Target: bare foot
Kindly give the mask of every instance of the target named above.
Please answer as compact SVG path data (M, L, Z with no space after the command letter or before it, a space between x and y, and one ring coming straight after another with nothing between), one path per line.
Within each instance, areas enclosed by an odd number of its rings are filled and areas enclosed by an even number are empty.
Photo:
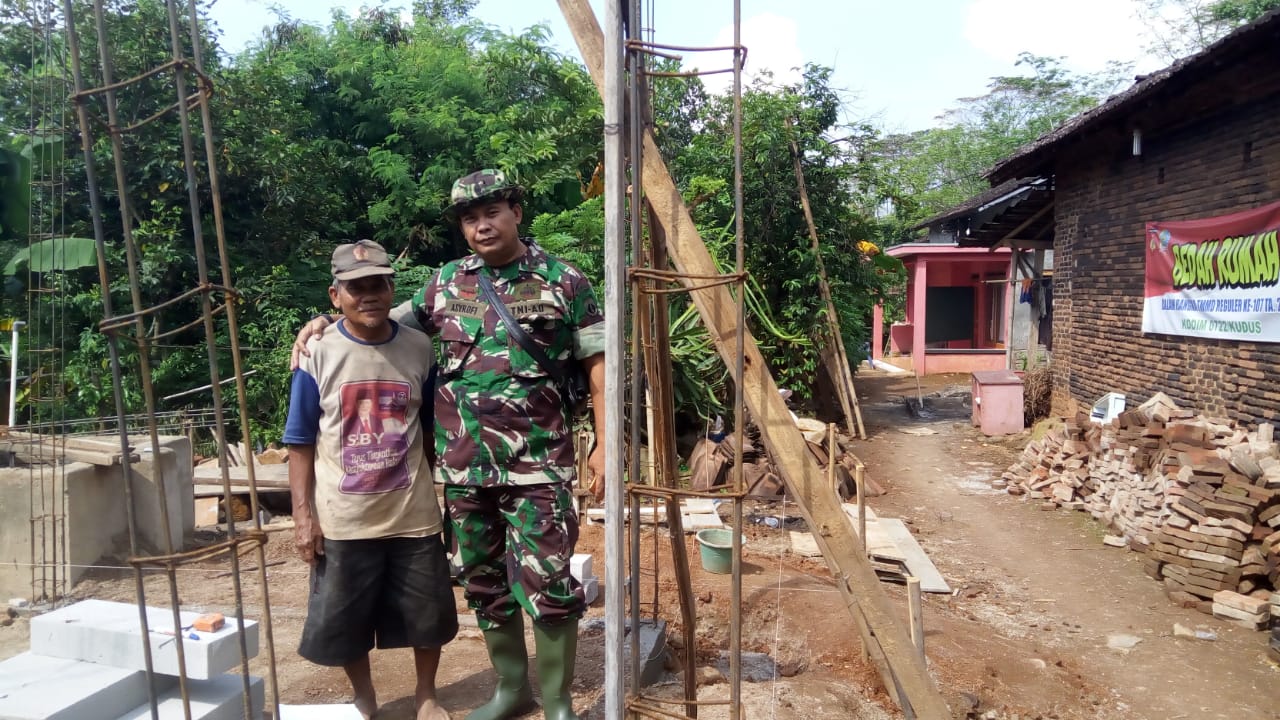
M450 714L434 699L424 700L419 707L416 716L416 720L450 720Z
M362 697L356 696L353 701L353 705L365 720L371 720L377 710L377 703L376 696Z

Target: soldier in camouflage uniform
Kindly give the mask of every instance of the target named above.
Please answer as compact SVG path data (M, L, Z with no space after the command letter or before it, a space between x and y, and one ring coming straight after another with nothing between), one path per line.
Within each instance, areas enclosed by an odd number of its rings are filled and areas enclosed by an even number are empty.
M443 482L455 543L454 558L470 607L476 612L498 680L493 699L468 715L469 720L495 720L521 714L532 706L522 608L533 618L539 681L546 719L575 719L569 690L573 674L578 621L584 610L582 589L570 573L569 563L579 531L570 489L575 473L572 427L558 388L550 376L508 333L497 313L485 301L478 283L484 273L509 311L554 362L578 362L588 377L597 428L603 427L603 317L592 288L580 272L518 235L523 190L498 171L482 170L459 179L452 188L450 209L474 254L445 265L421 291L391 314L394 319L439 337L441 348L435 403L437 482ZM599 444L590 456L591 488L598 498L603 492L603 447ZM321 321L314 321L308 328L319 331Z

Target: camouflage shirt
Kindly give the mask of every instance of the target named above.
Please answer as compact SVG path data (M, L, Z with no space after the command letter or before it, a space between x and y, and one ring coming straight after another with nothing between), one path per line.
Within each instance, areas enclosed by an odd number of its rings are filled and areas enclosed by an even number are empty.
M510 337L498 314L487 305L478 283L479 273L489 273L497 293L517 321L553 361L565 363L604 352L603 317L593 289L581 272L525 239L526 252L519 260L500 268L489 268L477 254L446 264L412 300L415 317L423 329L441 340L435 402L436 481L461 485L519 485L571 481L574 476L573 436L557 386L542 367Z

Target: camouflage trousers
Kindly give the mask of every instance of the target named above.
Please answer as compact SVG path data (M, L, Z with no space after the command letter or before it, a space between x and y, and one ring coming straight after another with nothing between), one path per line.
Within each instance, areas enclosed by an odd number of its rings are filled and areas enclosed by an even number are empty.
M479 628L485 630L507 623L522 608L539 624L552 624L580 617L585 609L582 587L570 572L570 561L578 536L578 521L568 483L487 487L446 484L445 503L452 530L451 559L471 610L476 611Z

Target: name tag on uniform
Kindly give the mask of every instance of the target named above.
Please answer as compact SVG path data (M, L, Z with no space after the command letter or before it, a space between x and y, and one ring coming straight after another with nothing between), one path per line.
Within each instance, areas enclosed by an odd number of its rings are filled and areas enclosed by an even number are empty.
M455 299L447 299L445 305L444 314L451 316L458 316L472 318L483 318L485 311L485 306L480 302L471 300Z
M554 314L556 307L554 303L545 301L531 300L533 301L520 301L508 304L507 306L512 315L519 317L541 314Z

